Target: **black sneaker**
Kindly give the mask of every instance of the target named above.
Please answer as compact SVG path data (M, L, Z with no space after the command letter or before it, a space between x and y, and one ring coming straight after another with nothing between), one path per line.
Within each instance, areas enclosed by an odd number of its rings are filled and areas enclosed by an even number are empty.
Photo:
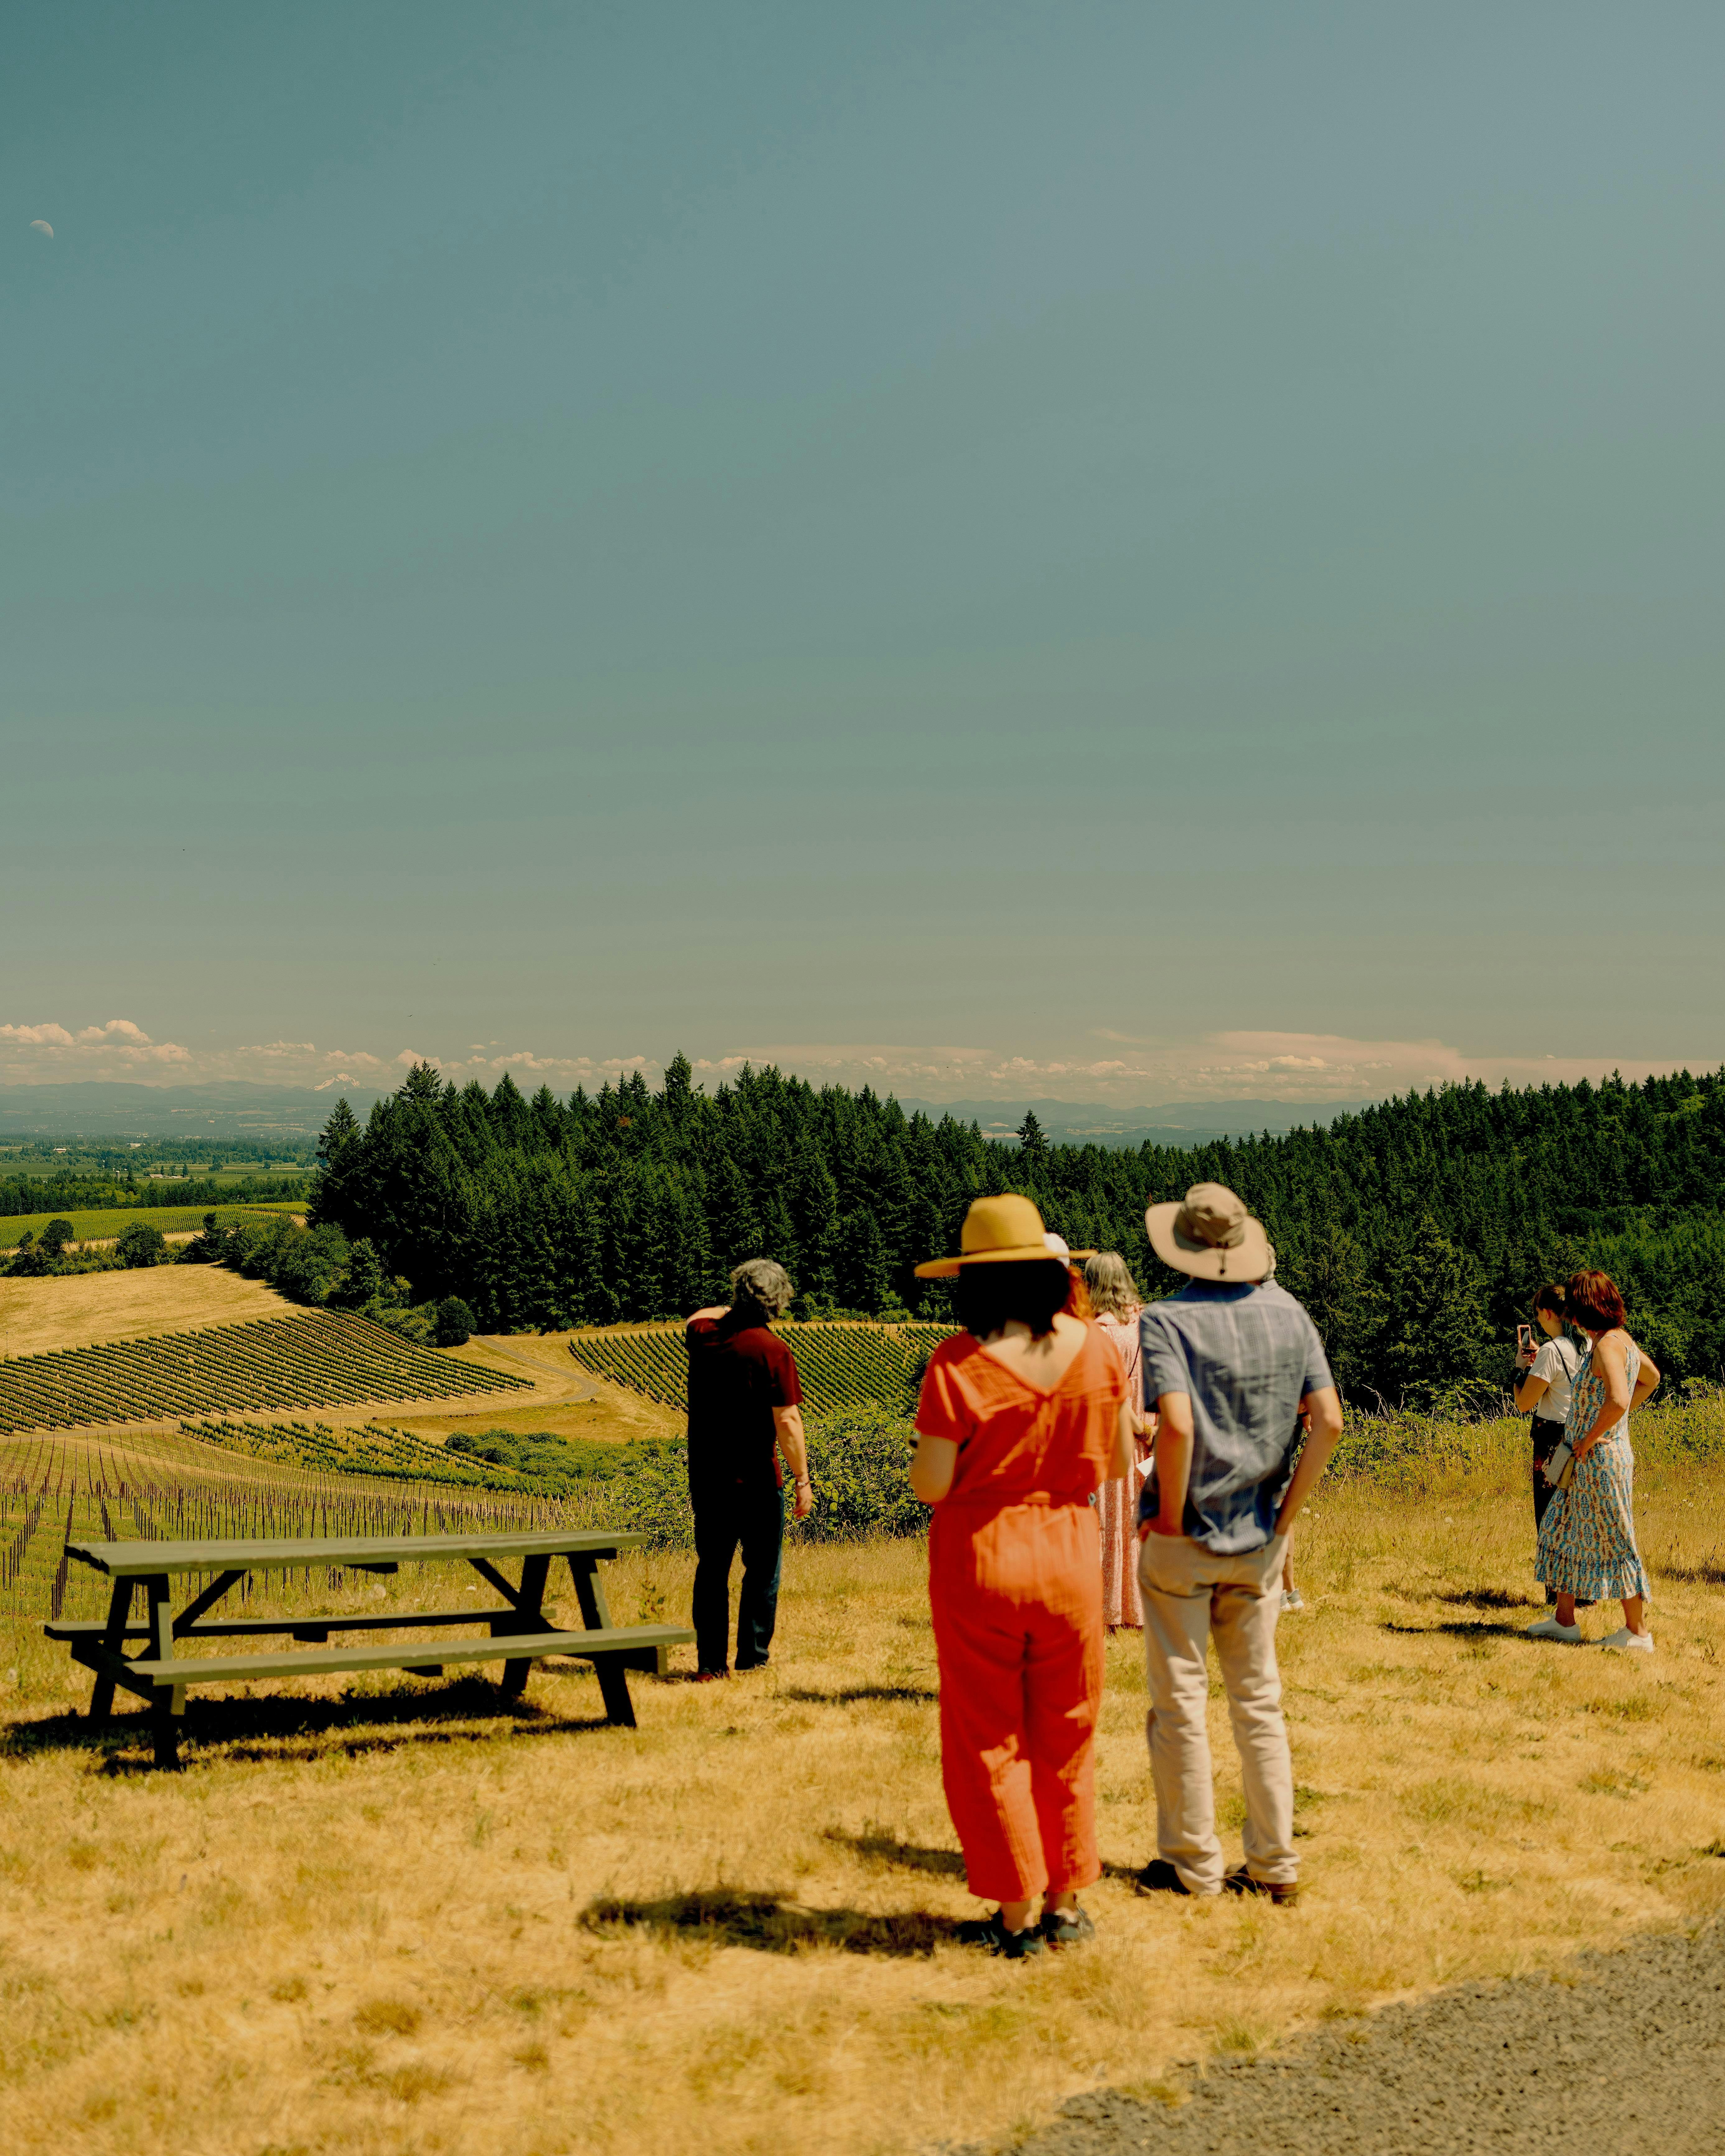
M1156 1859L1148 1863L1138 1875L1137 1886L1141 1892L1168 1892L1184 1896L1190 1895L1190 1890L1183 1883L1173 1863L1166 1860Z
M1245 1867L1241 1866L1224 1876L1223 1883L1224 1890L1231 1893L1268 1897L1275 1906L1293 1906L1298 1902L1299 1887L1296 1881L1280 1882L1263 1881L1254 1879Z
M1001 1912L998 1909L987 1919L966 1921L959 1925L957 1935L959 1943L982 1947L1011 1961L1040 1955L1045 1948L1042 1932L1033 1923L1016 1933L1004 1928Z
M1076 1902L1067 1909L1045 1912L1040 1928L1043 1938L1049 1947L1057 1949L1086 1942L1094 1938L1096 1928L1089 1914Z

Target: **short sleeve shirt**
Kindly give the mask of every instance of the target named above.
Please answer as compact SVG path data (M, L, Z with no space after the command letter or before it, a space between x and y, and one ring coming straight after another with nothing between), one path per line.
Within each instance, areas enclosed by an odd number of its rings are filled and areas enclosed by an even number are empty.
M1542 1346L1526 1374L1542 1379L1548 1389L1536 1403L1532 1413L1538 1418L1561 1423L1565 1419L1570 1402L1574 1378L1580 1360L1578 1351L1566 1339L1548 1337Z
M920 1434L956 1442L959 1449L952 1487L937 1511L992 1512L1018 1504L1083 1505L1107 1475L1125 1384L1121 1358L1097 1327L1090 1325L1083 1345L1052 1392L1038 1391L965 1332L951 1337L933 1351L923 1382L915 1424Z
M1333 1381L1321 1340L1302 1305L1275 1284L1234 1286L1192 1281L1182 1291L1146 1306L1140 1317L1143 1401L1153 1409L1161 1394L1183 1392L1190 1397L1195 1440L1183 1522L1187 1535L1220 1555L1260 1550L1272 1537L1275 1518L1291 1476L1301 1404L1307 1394L1330 1387ZM1140 1496L1140 1517L1153 1517L1160 1503L1153 1471Z
M802 1404L795 1358L786 1344L765 1325L741 1322L728 1312L722 1318L694 1318L687 1327L689 1412L688 1460L691 1491L763 1494L780 1486L776 1462L774 1409Z

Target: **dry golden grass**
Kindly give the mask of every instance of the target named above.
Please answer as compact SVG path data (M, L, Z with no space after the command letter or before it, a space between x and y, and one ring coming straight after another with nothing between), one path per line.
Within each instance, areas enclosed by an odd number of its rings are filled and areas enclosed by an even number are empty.
M1096 2081L1152 2088L1179 2061L1247 2051L1297 2029L1455 1979L1561 1965L1581 1946L1692 1922L1725 1905L1725 1722L1718 1702L1725 1614L1711 1579L1725 1524L1725 1475L1692 1466L1644 1471L1641 1536L1656 1573L1651 1664L1517 1639L1537 1609L1517 1435L1480 1449L1468 1476L1413 1497L1357 1486L1322 1490L1296 1554L1312 1611L1281 1625L1309 1891L1297 1910L1137 1897L1131 1875L1152 1851L1137 1652L1113 1643L1098 1774L1106 1877L1086 1896L1101 1930L1095 1946L1037 1965L1000 1965L944 1943L952 1921L971 1913L939 1788L933 1660L917 1545L804 1548L791 1553L774 1667L720 1686L636 1680L639 1731L602 1728L592 1677L540 1671L513 1716L482 1686L379 1681L353 1703L234 1702L177 1777L151 1774L140 1741L84 1742L63 1717L75 1687L43 1643L22 1643L10 1745L0 1765L0 2138L11 2149L222 2156L328 2151L473 2156L901 2150L1012 2131ZM685 1604L687 1560L652 1556L613 1567L615 1614ZM1219 1697L1212 1707L1224 1816L1238 1820L1239 1780ZM386 1592L424 1596L428 1584L404 1573Z
M222 1266L177 1265L44 1278L0 1277L0 1353L14 1358L163 1332L190 1331L290 1313L293 1307L264 1282L249 1280Z

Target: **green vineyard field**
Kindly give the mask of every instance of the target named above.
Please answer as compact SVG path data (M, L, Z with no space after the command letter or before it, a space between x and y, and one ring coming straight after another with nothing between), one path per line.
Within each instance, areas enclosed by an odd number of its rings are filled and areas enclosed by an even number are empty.
M300 1420L255 1424L221 1420L182 1421L181 1428L187 1435L264 1462L325 1472L471 1489L528 1488L527 1481L501 1467L448 1451L440 1441L372 1421L353 1430Z
M116 1455L95 1438L44 1437L0 1444L0 1617L13 1626L8 1653L42 1653L37 1627L43 1619L94 1617L105 1609L109 1582L64 1555L68 1540L136 1540L408 1535L500 1527L553 1527L572 1517L567 1504L532 1494L451 1486L442 1476L382 1481L351 1479L321 1469L315 1436L287 1457L254 1452L243 1465L216 1458L205 1466L185 1438L127 1439L126 1453ZM314 1567L303 1576L270 1574L270 1593L316 1595L364 1583ZM249 1582L235 1594L240 1603L252 1594ZM406 1433L381 1433L399 1442ZM257 1431L266 1444L276 1433Z
M847 1323L783 1323L775 1328L790 1347L796 1358L807 1414L820 1418L866 1406L896 1407L907 1399L914 1373L930 1351L956 1328L933 1323L910 1322L896 1326ZM686 1356L681 1325L627 1331L597 1331L577 1335L571 1342L571 1353L583 1368L662 1404L686 1409Z
M311 1310L291 1316L0 1361L0 1433L159 1418L325 1407L377 1400L404 1400L531 1389L531 1381L415 1346L387 1329L352 1316Z

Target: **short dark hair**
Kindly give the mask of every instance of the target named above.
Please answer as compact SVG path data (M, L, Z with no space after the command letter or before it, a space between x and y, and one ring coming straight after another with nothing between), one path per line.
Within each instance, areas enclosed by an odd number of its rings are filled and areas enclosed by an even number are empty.
M1014 1319L1026 1324L1035 1338L1051 1332L1055 1317L1066 1306L1072 1288L1072 1275L1058 1257L979 1263L962 1266L955 1286L954 1303L959 1322L973 1337L982 1339L1001 1332Z
M1562 1284L1548 1281L1540 1287L1533 1298L1532 1306L1535 1312L1547 1312L1561 1317L1566 1314L1567 1302L1565 1289Z
M1625 1315L1625 1306L1618 1288L1608 1275L1599 1270L1583 1270L1570 1276L1564 1291L1566 1312L1571 1321L1584 1330L1602 1333L1623 1325Z

